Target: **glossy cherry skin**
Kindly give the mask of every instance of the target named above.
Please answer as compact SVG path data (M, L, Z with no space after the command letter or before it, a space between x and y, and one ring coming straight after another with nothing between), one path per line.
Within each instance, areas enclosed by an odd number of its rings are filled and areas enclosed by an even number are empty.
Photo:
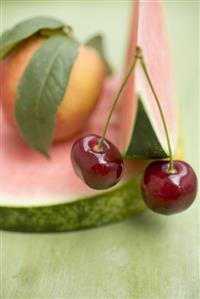
M119 151L116 146L106 139L104 141L99 150L98 145L101 137L96 135L88 135L77 140L74 144L71 151L71 156L72 164L74 168L76 174L89 186L94 189L106 189L111 187L118 183L122 175L123 167L123 160L121 155Z
M168 169L169 167L169 161L157 161L150 164L147 168L143 176L141 187L144 201L149 208L155 212L163 214L168 215L176 213L183 211L189 207L193 202L196 196L197 190L197 178L195 173L191 166L185 162L176 160L174 164L175 173L169 173Z

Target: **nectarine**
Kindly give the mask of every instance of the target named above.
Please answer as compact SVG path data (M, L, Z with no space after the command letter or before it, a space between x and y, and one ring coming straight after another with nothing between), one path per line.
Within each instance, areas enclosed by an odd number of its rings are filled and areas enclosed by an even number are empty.
M104 76L104 64L97 52L90 48L85 46L80 46L77 58L73 66L63 100L58 109L56 117L56 124L55 128L54 141L63 141L68 139L81 130L94 108L100 94ZM1 101L3 105L3 110L7 120L10 124L16 127L14 112L15 103L17 98L17 87L28 63L36 50L42 45L46 38L40 36L36 36L30 38L22 43L7 57L1 62L2 74L2 84Z

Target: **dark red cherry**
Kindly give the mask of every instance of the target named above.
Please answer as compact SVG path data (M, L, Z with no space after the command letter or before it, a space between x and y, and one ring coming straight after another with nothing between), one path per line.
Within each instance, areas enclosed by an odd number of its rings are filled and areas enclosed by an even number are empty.
M71 158L74 169L76 173L86 184L92 188L97 189L105 189L113 186L118 183L121 177L123 168L123 160L121 155L117 147L105 138L99 149L99 142L102 137L95 135L88 135L81 138L75 142L72 148L71 153Z
M152 210L158 213L169 215L183 211L189 207L193 202L195 198L197 191L197 178L195 173L191 166L185 162L181 161L173 161L174 169L174 173L169 173L169 161L157 161L150 164L147 168L145 172L143 177L141 186L144 200L147 206Z

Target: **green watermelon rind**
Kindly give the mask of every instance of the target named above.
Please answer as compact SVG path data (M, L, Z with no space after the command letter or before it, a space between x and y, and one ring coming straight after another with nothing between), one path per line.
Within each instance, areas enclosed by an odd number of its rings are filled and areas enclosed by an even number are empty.
M168 154L161 144L157 135L153 127L150 119L143 103L140 95L138 94L137 99L138 97L137 104L137 109L135 121L131 134L131 138L129 140L128 147L123 154L124 158L129 160L136 159L154 159L167 158Z
M124 183L118 187L107 192L103 192L100 194L90 197L66 203L47 206L21 207L12 207L4 206L0 208L0 229L6 230L26 232L58 232L74 230L92 227L97 227L106 224L124 219L134 214L145 210L145 206L141 196L140 185L141 176L137 176L132 179Z

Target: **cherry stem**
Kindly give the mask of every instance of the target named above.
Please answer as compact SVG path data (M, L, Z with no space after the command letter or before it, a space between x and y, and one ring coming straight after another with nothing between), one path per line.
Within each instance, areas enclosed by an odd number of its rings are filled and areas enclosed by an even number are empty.
M171 145L170 140L169 133L165 116L162 108L158 97L155 90L148 71L147 68L142 52L142 51L139 47L138 52L139 50L139 57L140 63L145 75L149 85L152 92L157 105L159 110L160 115L162 120L165 133L167 142L168 149L169 155L169 170L168 168L169 173L174 173L173 162L172 148Z
M143 56L142 51L140 47L136 47L136 52L133 58L129 69L123 80L119 90L114 100L110 111L101 137L99 142L96 146L96 150L101 150L101 147L105 139L105 138L113 112L123 92L128 80L133 72L135 68L137 61L138 60L139 60L143 71L150 87L159 110L160 115L162 120L165 133L166 137L169 155L169 170L168 168L169 173L174 173L175 171L173 167L173 159L172 150L167 124L165 118L165 116L158 97L155 90L153 85Z
M136 48L136 53L133 58L129 69L123 80L119 90L114 100L110 111L107 119L106 122L101 138L99 142L96 146L97 147L95 148L100 150L105 138L109 125L112 115L113 112L123 92L127 82L134 70L136 65L136 63L138 59L139 58L137 49Z

